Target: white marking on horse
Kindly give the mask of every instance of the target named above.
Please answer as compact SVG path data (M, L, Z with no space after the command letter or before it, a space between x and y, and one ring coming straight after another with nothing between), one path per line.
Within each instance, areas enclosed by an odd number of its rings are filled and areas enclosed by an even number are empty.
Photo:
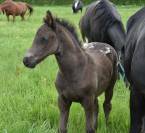
M76 9L79 3L79 0L77 1L76 2L74 6Z
M111 53L111 49L109 47L105 47L105 50L100 50L100 52L104 53L102 54L107 54Z
M91 45L87 48L92 49L94 48L94 45Z
M95 44L93 42L91 43L85 43L83 44L83 48L87 49L86 48L92 49L95 48Z
M106 54L111 53L111 49L108 47L106 47L106 51L105 52Z
M88 43L84 43L83 46L83 48L87 48L88 47Z

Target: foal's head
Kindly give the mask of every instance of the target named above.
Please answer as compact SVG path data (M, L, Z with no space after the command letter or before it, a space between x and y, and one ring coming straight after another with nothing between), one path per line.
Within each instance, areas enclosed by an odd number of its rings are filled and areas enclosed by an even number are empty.
M30 68L33 68L44 59L49 55L56 54L58 50L58 42L56 32L55 34L56 26L55 19L53 17L50 11L47 11L46 16L44 19L44 23L38 30L35 36L32 46L28 51L25 56L23 60L24 65Z

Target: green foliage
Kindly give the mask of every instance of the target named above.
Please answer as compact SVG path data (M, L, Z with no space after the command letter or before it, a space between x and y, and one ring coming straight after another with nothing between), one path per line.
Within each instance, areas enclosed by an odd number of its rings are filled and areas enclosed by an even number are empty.
M67 5L70 4L68 5L72 4L72 1L74 0L13 0L16 1L22 1L27 2L32 4L43 5L65 5L63 4ZM135 4L139 5L140 3L140 5L145 3L145 0L109 0L116 4L126 5L131 4ZM88 4L92 2L92 1L96 1L94 0L81 0L86 4ZM5 0L0 0L0 2L2 2Z
M57 92L54 86L54 82L58 68L54 57L52 56L48 58L40 64L33 70L24 67L22 60L26 50L30 47L37 29L42 24L42 20L45 14L46 10L50 9L53 13L59 17L62 17L67 19L76 25L78 30L78 26L79 20L82 15L81 13L74 15L69 7L64 6L34 7L35 11L33 15L22 23L18 16L15 23L11 22L7 22L6 17L0 13L0 80L0 133L57 133L58 122L59 118L59 113L57 103ZM113 100L112 102L113 104L110 120L108 127L106 127L103 113L102 104L104 100L103 96L99 97L100 105L99 122L98 133L128 133L129 125L129 91L124 86L123 81L118 81L115 88ZM76 104L72 105L69 121L69 133L84 133L85 127L85 123L84 112L80 105ZM122 16L124 24L125 24L129 16L139 8L137 6L133 7L119 6L118 8Z

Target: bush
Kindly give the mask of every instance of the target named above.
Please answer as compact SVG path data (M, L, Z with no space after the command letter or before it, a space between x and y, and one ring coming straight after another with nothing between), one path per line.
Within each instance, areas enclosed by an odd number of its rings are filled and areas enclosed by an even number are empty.
M14 0L17 1L23 1L34 4L39 4L37 5L41 4L54 5L63 5L72 4L72 1L74 0ZM121 4L125 5L130 4L144 4L145 2L145 0L111 0L113 3L117 4ZM93 2L91 1L96 1L94 0L84 0L82 1L86 4ZM0 0L0 2L4 1L5 0Z

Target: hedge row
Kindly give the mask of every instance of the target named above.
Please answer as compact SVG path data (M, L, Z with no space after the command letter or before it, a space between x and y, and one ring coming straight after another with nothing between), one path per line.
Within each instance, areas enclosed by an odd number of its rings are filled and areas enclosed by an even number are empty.
M40 4L55 5L63 5L66 4L64 5L71 4L73 0L14 0L17 1L23 1L34 4ZM145 0L110 0L116 4L121 4L125 5L130 4L144 4L145 2ZM84 0L82 1L86 4L93 2L91 1L96 1L94 0ZM0 0L0 2L4 1L5 0Z

